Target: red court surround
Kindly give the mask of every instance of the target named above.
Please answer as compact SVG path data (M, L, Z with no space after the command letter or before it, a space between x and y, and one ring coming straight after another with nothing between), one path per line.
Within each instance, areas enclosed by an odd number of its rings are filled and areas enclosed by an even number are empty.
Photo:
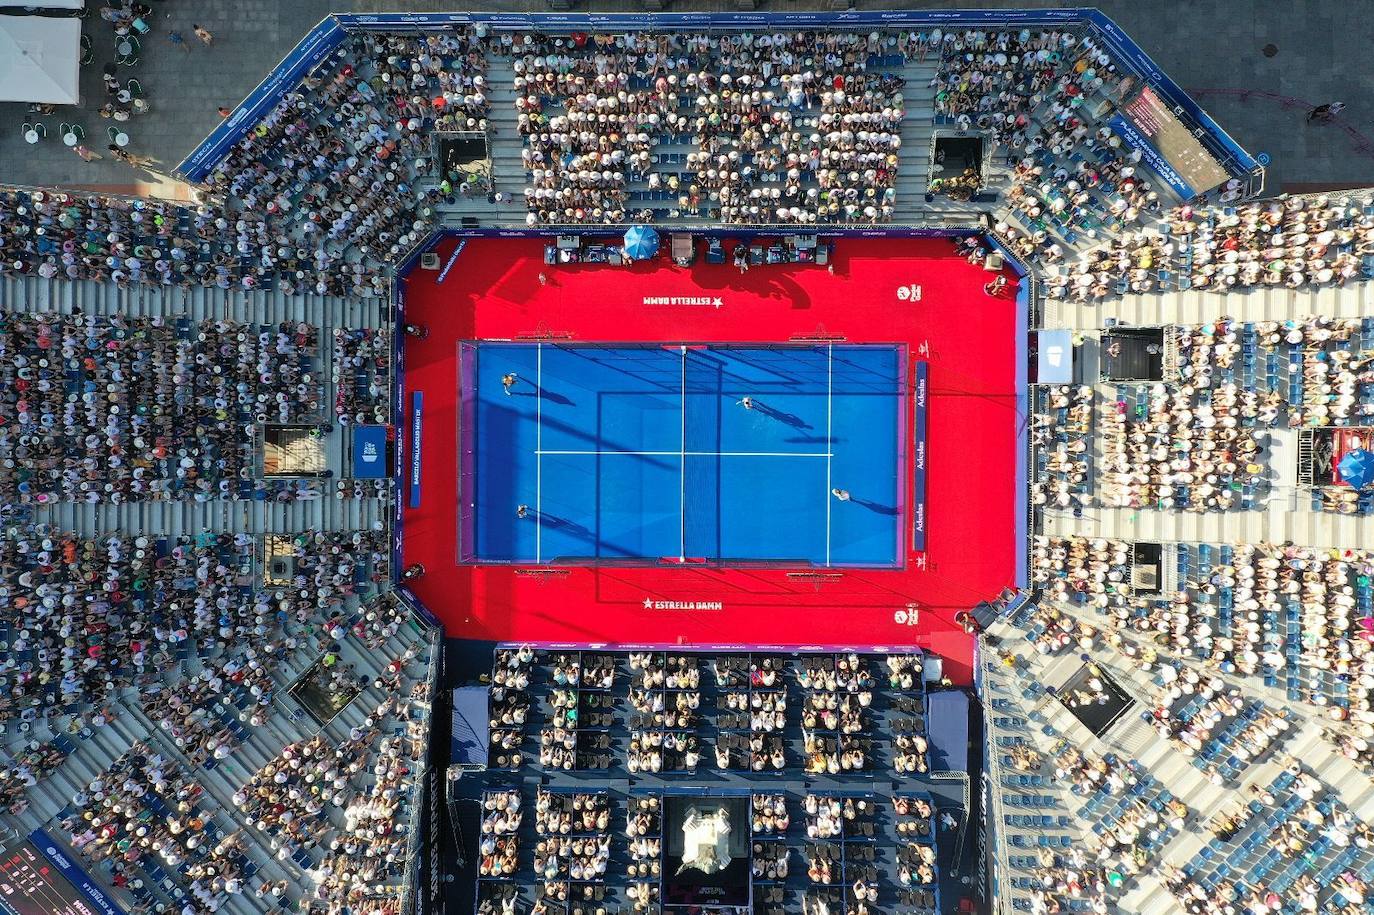
M436 271L414 270L406 281L406 321L428 326L427 339L406 338L405 408L413 390L424 391L421 506L404 512L403 562L423 562L427 574L408 585L443 622L449 637L500 640L683 644L881 645L919 644L946 657L946 673L961 684L971 677L972 643L952 617L1014 582L1017 409L1015 397L1015 276L996 300L983 291L990 274L954 255L949 239L841 238L835 242L834 273L815 265L758 266L743 275L731 264L677 268L665 257L632 266L544 266L539 238L471 238L442 285ZM847 570L823 581L790 578L784 570L689 568L577 568L556 576L521 575L514 567L456 565L456 340L515 337L534 333L565 335L581 341L785 341L795 335L841 335L851 342L906 342L912 357L929 360L928 552L909 556L905 570ZM721 306L644 304L646 297L720 298ZM654 609L656 602L720 602L723 609L700 611ZM899 612L914 602L921 607L916 625L898 622ZM436 249L445 263L458 241L448 238ZM899 289L920 286L919 301L899 297Z

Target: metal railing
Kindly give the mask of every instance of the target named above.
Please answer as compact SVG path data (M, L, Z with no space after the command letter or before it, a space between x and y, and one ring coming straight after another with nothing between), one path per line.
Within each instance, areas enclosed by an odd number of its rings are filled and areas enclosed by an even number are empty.
M412 621L428 637L430 658L427 680L426 721L424 751L411 776L410 824L407 839L406 862L399 896L401 913L418 911L415 906L415 895L419 889L416 884L416 876L420 865L422 842L436 824L425 822L431 805L422 803L426 798L426 791L434 789L427 785L432 753L433 716L442 682L443 652L443 630L429 621L423 613L413 606L402 591L396 591L397 599L409 609Z

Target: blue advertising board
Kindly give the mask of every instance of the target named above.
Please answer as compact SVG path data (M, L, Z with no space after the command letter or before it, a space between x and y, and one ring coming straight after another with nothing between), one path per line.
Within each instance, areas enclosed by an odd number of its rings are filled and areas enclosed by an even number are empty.
M372 479L381 478L386 475L386 453L387 429L386 425L367 424L352 426L351 474L355 478Z
M928 362L918 361L915 368L914 394L915 408L913 463L913 484L912 495L913 531L912 548L918 552L924 552L927 547L927 527L926 494L927 485L926 446L928 418Z
M409 508L419 508L421 495L421 456L423 392L415 390L412 394L410 477L410 489Z
M1163 155L1143 133L1120 114L1116 114L1108 121L1108 125L1122 140L1125 145L1141 152L1141 161L1145 164L1170 186L1173 191L1186 201L1197 195L1195 189L1180 176Z
M68 857L41 828L32 831L27 838L60 874L90 902L97 912L103 915L125 915L124 911L98 886L85 870Z

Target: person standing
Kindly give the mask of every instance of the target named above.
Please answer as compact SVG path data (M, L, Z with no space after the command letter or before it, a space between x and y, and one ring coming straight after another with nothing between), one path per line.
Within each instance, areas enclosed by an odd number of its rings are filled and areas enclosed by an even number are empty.
M502 384L506 395L509 396L512 394L512 390L518 379L516 373L506 373L502 378Z
M754 406L752 398L748 396L745 396L736 404L741 406L746 410L752 410Z
M213 42L214 38L213 34L207 29L197 24L193 24L193 32L205 45L210 46Z
M851 499L851 495L849 491L841 488L833 488L831 491L832 495L839 501L846 502Z
M187 53L190 53L190 46L185 42L183 34L175 29L168 32L168 39Z

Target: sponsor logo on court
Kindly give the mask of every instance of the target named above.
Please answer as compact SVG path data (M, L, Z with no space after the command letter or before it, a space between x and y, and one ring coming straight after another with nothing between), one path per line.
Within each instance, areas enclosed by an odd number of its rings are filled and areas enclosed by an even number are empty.
M644 609L658 610L717 611L723 610L723 602L717 601L675 601L657 600L650 598L645 598L643 602Z
M707 306L719 308L723 306L723 298L710 296L643 296L643 305L698 306Z
M918 284L910 284L897 287L896 294L899 301L921 301L922 297L922 287Z

